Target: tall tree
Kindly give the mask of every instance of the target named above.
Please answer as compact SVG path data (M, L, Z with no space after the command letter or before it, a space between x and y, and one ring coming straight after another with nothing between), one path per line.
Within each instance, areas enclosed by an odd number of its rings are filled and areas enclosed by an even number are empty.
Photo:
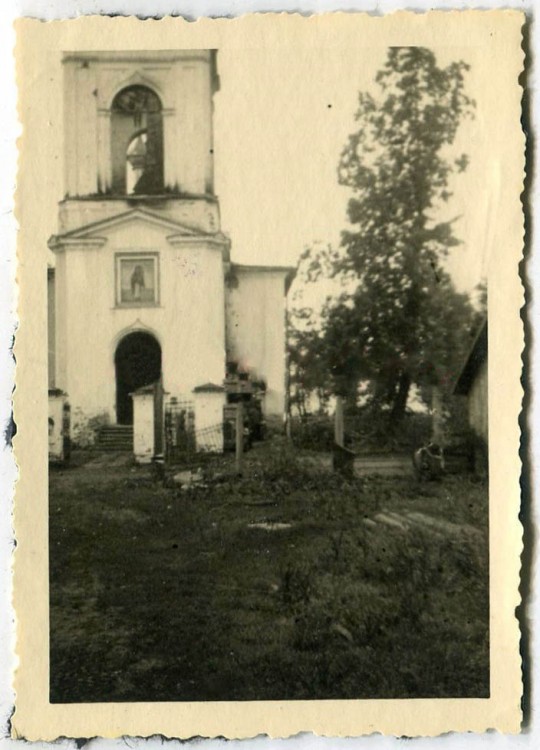
M467 158L464 154L449 156L462 118L472 115L474 104L464 91L464 75L469 66L459 61L440 69L431 50L417 47L391 48L385 64L376 77L379 96L360 92L356 132L349 137L338 167L339 182L354 191L348 205L349 230L342 232L342 251L331 258L332 275L344 277L344 291L337 303L326 306L325 323L328 356L338 390L351 393L360 378L368 378L373 383L372 397L389 405L394 422L403 416L411 384L440 377L437 368L444 359L442 351L448 344L446 324L452 308L459 318L467 301L457 295L441 263L450 248L458 243L453 232L453 222L436 220L438 210L451 196L449 185L452 174L466 169ZM320 257L313 257L314 273L321 267Z

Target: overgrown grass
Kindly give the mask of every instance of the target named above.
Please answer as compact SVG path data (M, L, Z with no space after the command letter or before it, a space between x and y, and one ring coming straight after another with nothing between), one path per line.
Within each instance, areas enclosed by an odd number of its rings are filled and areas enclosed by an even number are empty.
M54 702L156 700L217 700L485 696L489 693L487 489L481 484L451 476L440 483L418 485L413 479L372 477L348 480L296 460L299 454L278 440L247 455L245 477L235 479L221 460L217 478L206 465L207 484L187 491L159 482L143 469L86 465L51 475L50 507L51 619L51 698ZM445 531L414 526L406 530L374 521L382 511L403 515L417 511L446 524ZM251 525L277 522L290 525L273 531Z

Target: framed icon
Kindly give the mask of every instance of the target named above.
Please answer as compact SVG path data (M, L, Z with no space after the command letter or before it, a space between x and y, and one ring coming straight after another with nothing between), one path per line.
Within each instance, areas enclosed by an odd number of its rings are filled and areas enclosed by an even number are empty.
M158 254L117 254L116 259L116 304L123 306L141 306L158 304Z

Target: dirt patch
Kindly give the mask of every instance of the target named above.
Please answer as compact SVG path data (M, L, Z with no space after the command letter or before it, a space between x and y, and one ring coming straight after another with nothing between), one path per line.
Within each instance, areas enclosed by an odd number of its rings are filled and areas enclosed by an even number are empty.
M132 508L118 508L104 507L100 509L100 514L103 519L117 523L124 524L140 524L148 520L148 514Z
M254 522L248 524L248 528L253 529L260 529L268 531L279 531L286 530L292 528L292 523L276 522Z

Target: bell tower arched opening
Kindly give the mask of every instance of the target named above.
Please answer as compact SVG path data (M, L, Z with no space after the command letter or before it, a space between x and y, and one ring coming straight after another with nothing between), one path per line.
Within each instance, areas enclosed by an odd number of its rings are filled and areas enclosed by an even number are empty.
M128 333L119 343L116 349L115 356L116 390L116 405L117 423L122 424L133 424L133 402L131 394L138 389L157 382L161 376L161 367L162 363L161 346L154 336L146 332L139 332Z
M115 194L148 195L162 193L164 188L163 143L163 120L161 100L155 92L143 85L133 85L121 90L115 97L112 104L111 125L112 189Z

